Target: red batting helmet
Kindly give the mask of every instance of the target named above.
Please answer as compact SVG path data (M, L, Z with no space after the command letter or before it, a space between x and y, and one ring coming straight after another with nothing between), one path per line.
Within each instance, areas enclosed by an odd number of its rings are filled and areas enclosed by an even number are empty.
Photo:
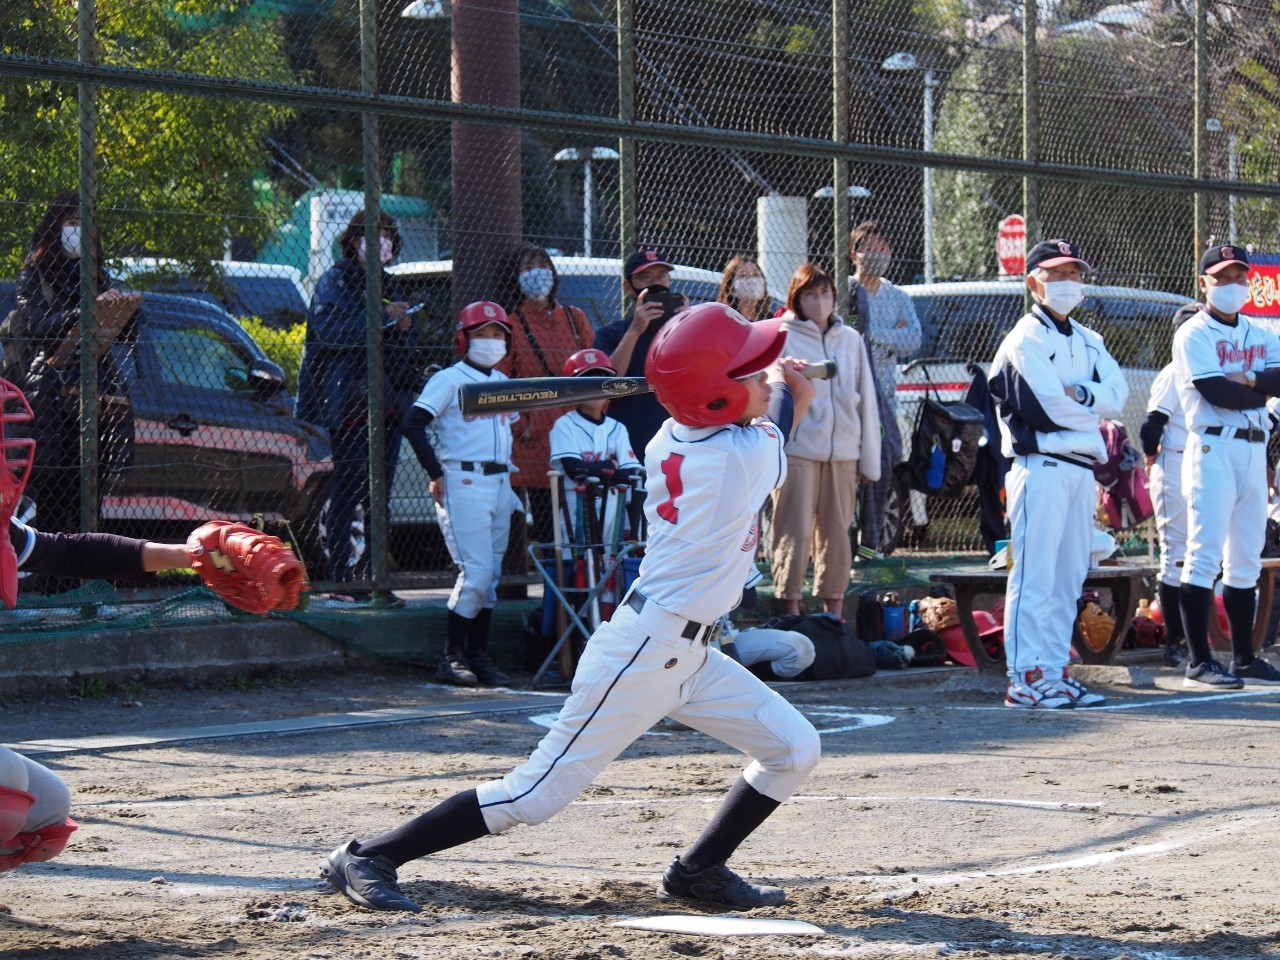
M705 302L677 315L660 329L647 353L646 376L658 400L678 423L698 427L732 424L743 416L750 396L746 387L735 379L764 370L781 355L787 337L779 319L752 323L727 305Z
M616 376L617 372L609 355L599 350L588 348L576 352L567 358L564 364L562 372L563 376L569 377L587 375L606 376L604 375Z
M490 301L478 301L465 306L458 315L455 338L455 350L459 356L465 356L467 349L467 334L471 331L491 323L497 323L504 329L508 343L510 344L512 329L505 310L497 303Z
M33 418L31 409L23 393L9 381L0 380L0 601L11 610L17 603L18 571L16 554L9 535L9 521L22 495L31 471L35 448L35 440L13 436L13 427L30 422Z

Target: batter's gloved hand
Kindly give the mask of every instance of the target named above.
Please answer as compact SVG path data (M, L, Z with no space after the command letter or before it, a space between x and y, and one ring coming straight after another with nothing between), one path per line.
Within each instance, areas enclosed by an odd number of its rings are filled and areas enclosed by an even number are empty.
M205 585L230 604L251 613L262 614L274 609L290 610L297 608L300 593L309 589L304 568L289 546L275 536L266 534L245 524L227 521L210 521L194 531L187 539L186 548L191 567L200 575Z
M1115 619L1108 614L1095 601L1087 601L1079 612L1077 619L1077 624L1082 640L1091 651L1100 652L1106 649L1114 631Z

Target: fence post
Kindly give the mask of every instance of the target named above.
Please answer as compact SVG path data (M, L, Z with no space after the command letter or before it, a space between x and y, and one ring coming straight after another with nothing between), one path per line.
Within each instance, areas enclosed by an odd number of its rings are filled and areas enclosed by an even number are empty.
M1023 118L1023 160L1029 163L1037 163L1039 136L1037 86L1038 63L1036 34L1038 27L1036 3L1023 3L1023 61L1022 94ZM1025 248L1028 253L1040 237L1037 206L1037 181L1034 175L1025 175L1022 180L1023 194L1023 215L1025 222ZM1024 295L1026 309L1030 309L1033 301L1029 289Z
M80 454L80 530L90 532L98 530L100 517L99 488L97 357L95 348L97 283L96 254L98 249L96 148L97 144L97 86L89 82L79 82L77 88L79 207L81 222L79 362L80 403L79 424ZM96 64L96 0L79 0L77 21L79 62L85 65Z
M1193 145L1193 176L1198 180L1206 176L1207 168L1207 148L1206 125L1208 118L1208 82L1207 7L1206 0L1196 0L1194 10L1194 76ZM1193 231L1194 259L1197 263L1208 242L1208 197L1202 189L1196 189L1194 196L1194 226Z
M635 57L633 33L634 27L634 13L633 0L617 0L618 94L619 119L625 124L635 120ZM619 164L619 229L620 256L623 260L637 248L636 208L636 143L630 136L621 136L618 142ZM624 286L623 303L627 299Z
M365 518L371 577L375 590L382 590L387 572L387 501L385 460L386 436L382 338L382 296L379 215L380 211L380 145L377 113L364 109L362 119L366 268L366 364L369 393L368 414L368 459L369 509ZM374 96L378 95L377 0L360 0L361 92Z
M832 0L833 29L832 33L833 125L832 137L840 151L833 159L833 275L837 313L847 317L849 290L848 275L850 263L848 241L850 231L849 174L849 163L842 150L849 140L848 110L849 0Z

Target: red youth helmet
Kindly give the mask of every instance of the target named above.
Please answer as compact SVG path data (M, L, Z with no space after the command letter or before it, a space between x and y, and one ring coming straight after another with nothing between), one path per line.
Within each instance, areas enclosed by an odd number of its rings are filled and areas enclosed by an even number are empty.
M563 376L570 377L588 375L607 375L616 376L617 372L609 355L599 350L588 348L576 352L567 358L564 364L562 372Z
M12 436L12 427L30 422L34 417L24 394L13 383L0 379L0 601L9 609L16 607L18 583L18 567L16 553L10 539L10 519L22 495L31 471L35 448L35 440Z
M498 323L505 331L508 345L510 345L512 329L505 310L497 303L490 301L479 301L466 305L458 315L455 338L455 351L460 356L465 356L467 351L467 334L471 331L491 323Z
M675 316L660 329L649 349L645 368L647 378L658 400L675 420L688 426L701 427L731 424L742 418L750 398L747 387L735 379L763 371L781 355L787 337L778 320L751 322L728 306L718 303L703 303Z

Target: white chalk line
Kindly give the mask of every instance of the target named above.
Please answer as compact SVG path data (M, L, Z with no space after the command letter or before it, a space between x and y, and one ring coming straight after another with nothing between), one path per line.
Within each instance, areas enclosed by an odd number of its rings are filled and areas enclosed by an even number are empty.
M966 711L996 711L1014 713L1052 712L1056 715L1087 714L1113 710L1143 709L1185 704L1197 704L1218 701L1280 694L1280 687L1259 690L1247 690L1218 694L1197 694L1192 696L1121 703L1108 703L1087 708L1047 711L1014 711L1002 704L997 706L954 706L947 709Z

